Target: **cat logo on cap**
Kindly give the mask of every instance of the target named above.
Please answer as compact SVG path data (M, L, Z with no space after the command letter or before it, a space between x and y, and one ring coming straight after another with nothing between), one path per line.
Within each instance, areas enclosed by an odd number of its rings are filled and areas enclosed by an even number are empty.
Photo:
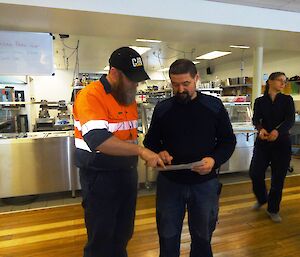
M136 57L138 58L132 58L132 61L133 67L138 67L143 66L142 58L140 57Z

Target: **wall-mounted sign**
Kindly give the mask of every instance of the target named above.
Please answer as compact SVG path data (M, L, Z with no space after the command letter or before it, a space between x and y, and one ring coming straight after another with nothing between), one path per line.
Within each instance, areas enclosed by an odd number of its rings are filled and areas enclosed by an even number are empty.
M0 31L0 74L7 75L51 75L54 73L53 54L53 39L50 33L19 32L7 31Z

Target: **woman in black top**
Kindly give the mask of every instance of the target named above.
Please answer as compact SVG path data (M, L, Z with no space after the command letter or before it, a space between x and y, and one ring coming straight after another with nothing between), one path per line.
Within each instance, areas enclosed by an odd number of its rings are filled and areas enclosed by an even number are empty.
M274 222L281 222L281 218L279 214L279 210L285 178L291 158L291 143L289 135L289 131L294 124L295 118L295 109L292 97L281 93L287 83L287 79L284 73L280 72L275 72L270 75L267 81L266 88L264 95L256 99L254 105L253 123L258 131L258 136L256 140L250 167L250 175L253 185L253 191L258 202L253 206L253 210L257 210L266 203L268 202L267 213ZM270 164L272 172L271 177L271 187L269 192L267 192L265 181L265 171Z

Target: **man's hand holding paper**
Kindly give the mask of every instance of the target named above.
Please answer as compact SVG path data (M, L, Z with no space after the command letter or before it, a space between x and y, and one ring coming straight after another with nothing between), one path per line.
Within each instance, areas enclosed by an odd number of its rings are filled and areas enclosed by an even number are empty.
M158 171L171 171L184 170L189 169L201 175L205 175L211 172L212 168L213 168L215 163L214 159L210 157L206 157L199 161L191 163L174 165L171 165L173 158L167 151L161 151L159 154L160 158L164 161L165 164L167 164L164 168L158 167L155 169Z
M205 175L211 172L211 171L215 164L215 160L211 157L204 157L199 163L195 163L195 165L193 165L191 170L200 174L201 175Z

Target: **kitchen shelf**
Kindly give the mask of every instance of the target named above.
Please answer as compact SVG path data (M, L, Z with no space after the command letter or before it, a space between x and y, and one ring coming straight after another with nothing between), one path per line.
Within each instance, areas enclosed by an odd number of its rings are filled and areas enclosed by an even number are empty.
M151 95L156 94L160 94L171 93L172 91L172 89L168 89L170 90L163 90L151 91L137 92L137 95L146 95L153 94Z
M27 104L31 104L34 102L25 102L22 101L18 102L0 102L0 105L20 105Z
M224 105L232 106L243 105L251 105L251 102L223 102Z
M14 76L1 76L0 74L0 85L26 85L27 83L25 76L23 79L17 78Z
M224 89L227 88L242 87L252 87L252 84L239 84L235 85L223 86L220 87Z
M221 91L224 89L222 88L199 88L196 90L201 91Z
M32 104L40 104L44 103L40 101L32 102L28 102L21 101L17 102L0 102L0 105L17 105ZM50 101L46 103L49 105L50 104L57 104L60 102L56 101ZM66 102L66 104L70 104L73 102Z

